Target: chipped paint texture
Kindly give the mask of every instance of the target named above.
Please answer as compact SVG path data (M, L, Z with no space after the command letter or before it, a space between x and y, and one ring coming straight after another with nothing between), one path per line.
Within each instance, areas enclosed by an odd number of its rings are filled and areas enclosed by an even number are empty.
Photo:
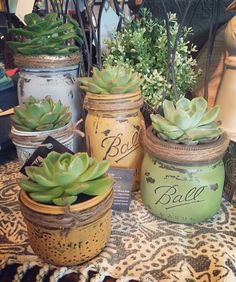
M171 221L183 223L193 223L205 220L212 217L219 209L220 207L224 181L224 163L221 161L207 165L197 166L191 166L175 165L154 159L146 152L142 165L141 174L141 191L143 200L150 212L157 216Z

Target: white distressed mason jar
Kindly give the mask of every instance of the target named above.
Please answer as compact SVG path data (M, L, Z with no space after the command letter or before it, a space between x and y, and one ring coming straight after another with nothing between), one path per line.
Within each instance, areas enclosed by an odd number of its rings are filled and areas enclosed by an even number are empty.
M82 115L82 99L76 79L77 79L79 66L79 62L81 62L81 56L79 52L76 52L66 56L53 56L45 55L33 56L15 55L15 64L20 68L18 84L18 96L19 104L21 104L30 96L41 99L48 95L50 95L54 101L58 101L60 99L63 104L69 107L72 114L72 122L78 121ZM75 152L78 148L75 144Z

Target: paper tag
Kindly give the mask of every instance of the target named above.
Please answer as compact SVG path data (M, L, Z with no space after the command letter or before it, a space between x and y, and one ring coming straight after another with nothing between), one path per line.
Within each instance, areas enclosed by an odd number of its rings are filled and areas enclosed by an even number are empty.
M114 178L115 182L113 186L114 190L114 199L112 209L118 211L123 211L128 212L129 210L131 199L131 194L133 179L134 174L135 170L134 169L116 168L113 167L109 169L108 173Z
M73 152L56 140L53 137L49 136L42 142L42 143L40 147L39 146L26 162L20 170L21 173L25 175L26 175L25 171L25 167L33 165L37 165L42 162L42 159L46 157L51 151L55 151L59 153L70 152L68 153L74 154ZM45 146L41 146L44 144L45 144Z
M27 14L31 13L33 9L35 1L36 0L18 0L16 8L15 15L25 24L24 20L24 16Z

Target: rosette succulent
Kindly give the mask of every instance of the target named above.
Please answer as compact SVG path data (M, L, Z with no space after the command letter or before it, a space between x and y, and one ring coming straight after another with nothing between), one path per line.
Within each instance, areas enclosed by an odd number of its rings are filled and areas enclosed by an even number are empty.
M40 100L30 96L23 105L14 108L14 114L11 118L13 122L14 127L18 130L25 131L43 131L50 130L62 127L68 124L71 120L72 115L69 111L69 107L63 105L60 100L58 102L54 102L50 96L46 96L44 99Z
M101 70L93 67L93 73L92 77L87 77L79 78L80 88L88 92L99 94L116 94L131 93L135 92L140 91L140 85L142 81L138 75L138 74L126 68L118 66L112 67L114 66L109 66Z
M76 40L80 46L82 43L82 33L79 24L74 20L68 16L68 22L63 24L63 20L59 18L57 13L49 13L44 17L40 17L38 14L32 13L24 17L25 24L24 28L13 28L8 30L13 34L24 38L24 40L18 41L9 41L8 44L11 49L18 53L25 55L39 55L43 54L50 55L66 55L79 50L80 49L78 46L72 45L68 46L67 42L72 39Z
M198 97L191 100L184 98L179 99L175 105L172 101L165 100L163 104L163 109L164 117L159 114L150 116L152 121L152 125L155 133L163 139L167 141L177 142L175 143L194 144L210 141L220 136L223 132L222 128L220 127L220 123L215 121L218 115L219 111L219 106L215 106L208 110L207 107L207 101L202 97Z
M73 155L67 152L62 154L52 151L47 156L43 161L41 166L32 166L24 168L29 179L23 179L19 182L19 186L26 192L27 192L32 199L37 202L62 206L69 205L76 202L78 194L82 193L88 195L94 196L103 194L110 189L113 183L113 179L108 175L106 173L109 167L109 163L106 160L99 162L95 159L89 157L87 153L80 152Z

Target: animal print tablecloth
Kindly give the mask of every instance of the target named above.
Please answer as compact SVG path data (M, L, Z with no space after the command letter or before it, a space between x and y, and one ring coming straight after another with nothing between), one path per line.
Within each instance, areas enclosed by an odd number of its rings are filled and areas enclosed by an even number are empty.
M99 273L91 281L99 282L103 280L106 275L119 279L114 281L127 281L162 282L183 281L190 282L217 281L236 282L236 210L228 201L223 200L220 212L211 220L200 224L189 225L175 224L154 217L145 209L141 201L139 192L133 195L129 213L113 212L111 237L105 249L94 259L76 268L57 268L57 273L51 281L60 281L60 273L77 272L84 273L80 281L88 281L85 271L91 269ZM30 261L43 267L44 265L34 254L28 244L26 228L21 215L17 201L17 196L19 189L15 181L19 176L18 172L19 167L18 162L12 161L0 166L0 258L2 262L0 270L10 263L9 257L16 262L20 262L26 267ZM18 273L14 281L21 281L22 275ZM37 281L45 281L38 276ZM43 270L51 267L46 265Z

